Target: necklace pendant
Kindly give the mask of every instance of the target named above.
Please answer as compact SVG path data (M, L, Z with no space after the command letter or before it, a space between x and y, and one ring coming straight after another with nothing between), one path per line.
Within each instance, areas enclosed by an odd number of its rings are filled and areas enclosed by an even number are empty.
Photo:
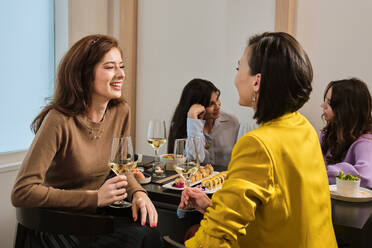
M210 147L210 146L206 141L205 145L205 149L207 149L207 151Z

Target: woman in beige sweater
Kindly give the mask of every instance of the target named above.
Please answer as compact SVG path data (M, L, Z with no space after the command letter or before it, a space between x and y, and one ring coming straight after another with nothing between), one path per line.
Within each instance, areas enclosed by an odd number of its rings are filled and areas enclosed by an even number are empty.
M109 171L108 162L112 138L129 134L130 116L129 108L122 97L122 85L125 78L122 56L122 52L114 38L102 35L91 35L81 39L71 47L60 63L54 95L51 101L33 121L32 128L36 135L23 162L15 183L11 196L13 205L17 207L50 207L93 212L99 207L103 207L122 199L128 198L132 203L133 219L137 221L138 211L141 211L141 226L145 225L147 215L151 227L157 226L157 213L154 206L144 190L136 181L130 172L122 176L117 176L105 181ZM137 226L136 231L142 229ZM136 247L132 243L129 247Z

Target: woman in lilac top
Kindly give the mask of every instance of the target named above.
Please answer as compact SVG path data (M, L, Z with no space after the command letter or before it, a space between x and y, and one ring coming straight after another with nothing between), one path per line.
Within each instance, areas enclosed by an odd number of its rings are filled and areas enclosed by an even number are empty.
M372 125L371 110L371 97L367 85L363 82L354 78L330 82L325 90L324 101L321 106L323 110L322 118L326 121L326 125L322 130L320 139L330 185L335 183L335 176L342 170L346 174L359 175L362 187L372 188L372 138L371 129Z

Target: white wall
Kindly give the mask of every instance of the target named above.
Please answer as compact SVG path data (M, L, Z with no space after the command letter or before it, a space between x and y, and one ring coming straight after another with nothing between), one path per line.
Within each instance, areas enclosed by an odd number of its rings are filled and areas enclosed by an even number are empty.
M297 1L297 10L295 30L296 36L308 54L312 63L314 71L314 75L313 90L310 101L304 106L301 112L308 117L318 132L323 127L323 123L320 117L322 112L320 105L322 101L324 89L329 82L335 80L352 77L358 77L367 83L371 91L372 89L372 71L371 67L372 45L372 30L370 26L372 22L372 1L368 0L351 1L347 0L314 0L310 1Z
M85 36L91 34L108 34L108 0L69 0L69 39L69 46L70 46Z
M146 137L149 120L154 119L165 119L168 125L183 88L191 79L197 77L211 80L221 91L222 109L227 112L235 113L242 123L251 120L252 112L246 108L238 107L238 94L233 84L237 62L247 44L247 40L251 34L274 30L275 0L269 0L233 0L190 0L186 1L176 0L163 0L151 1L139 0L138 8L137 87L136 151L148 154L154 154L151 148L146 142ZM161 148L161 153L166 153L166 145Z

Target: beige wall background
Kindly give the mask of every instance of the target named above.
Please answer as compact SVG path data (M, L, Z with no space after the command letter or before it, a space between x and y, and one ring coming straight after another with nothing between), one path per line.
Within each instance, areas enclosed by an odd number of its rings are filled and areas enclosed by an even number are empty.
M303 107L301 111L310 121L318 132L322 128L324 124L321 119L322 112L320 105L323 99L323 93L326 86L330 81L353 77L358 77L368 84L369 90L372 91L372 71L371 67L372 47L372 30L370 26L372 22L372 1L368 0L351 1L345 0L329 0L325 1L321 0L303 1L297 0L295 10L295 35L308 54L312 63L314 71L313 91L309 102Z
M148 124L151 119L160 119L165 120L168 128L174 110L179 100L183 87L192 79L197 77L207 79L213 82L221 91L222 110L236 115L241 122L252 122L252 110L238 106L238 95L233 83L236 70L237 62L246 46L248 37L255 33L274 30L275 0L249 0L206 0L202 1L196 0L161 0L153 1L139 0L138 9L137 89L136 150L145 154L153 154L153 151L146 141ZM160 154L166 152L166 144L160 150Z

